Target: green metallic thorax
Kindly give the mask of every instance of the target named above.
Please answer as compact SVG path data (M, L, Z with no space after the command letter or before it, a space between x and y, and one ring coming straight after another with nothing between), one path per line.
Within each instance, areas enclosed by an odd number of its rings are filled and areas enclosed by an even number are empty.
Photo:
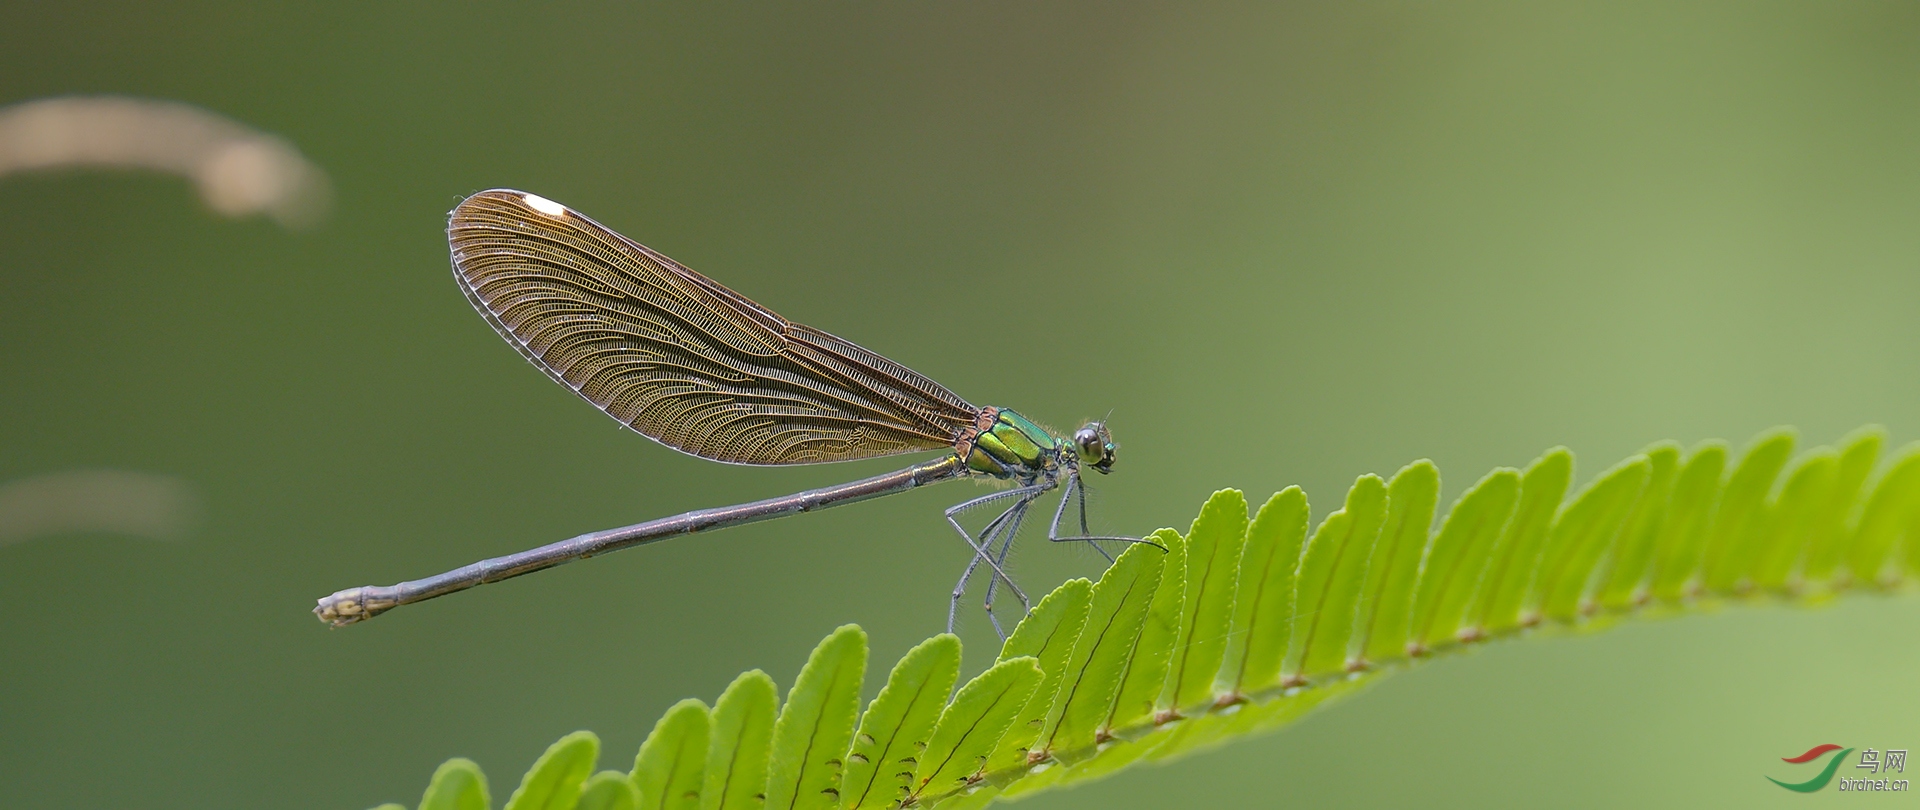
M969 468L976 472L1000 478L1034 479L1056 464L1062 443L1047 431L1014 411L1005 408L999 410L991 426L978 434L965 460Z

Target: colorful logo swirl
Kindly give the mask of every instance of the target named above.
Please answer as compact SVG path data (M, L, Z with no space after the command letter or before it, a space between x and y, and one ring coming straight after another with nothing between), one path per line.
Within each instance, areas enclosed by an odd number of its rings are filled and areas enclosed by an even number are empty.
M1804 782L1796 783L1783 782L1766 776L1769 781L1787 790L1803 793L1809 793L1821 790L1832 780L1840 764L1854 749L1831 744L1823 744L1811 748L1801 755L1782 758L1786 763L1801 764L1812 761L1829 752L1836 751L1840 752L1830 757L1818 775Z

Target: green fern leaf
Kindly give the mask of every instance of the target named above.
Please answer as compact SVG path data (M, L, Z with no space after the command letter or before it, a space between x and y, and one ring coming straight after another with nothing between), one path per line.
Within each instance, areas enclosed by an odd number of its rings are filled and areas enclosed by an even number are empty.
M895 666L882 690L863 715L849 755L841 789L845 808L892 806L907 796L912 785L912 774L958 678L961 655L961 641L951 634L941 634L913 648Z
M1531 580L1543 544L1570 482L1573 470L1573 455L1563 446L1550 450L1530 465L1521 478L1518 498L1513 514L1492 551L1488 568L1480 584L1470 625L1459 632L1464 639L1476 639L1513 629L1521 624L1520 611L1532 585Z
M1034 753L1072 758L1091 748L1110 711L1122 677L1127 655L1131 653L1162 577L1163 551L1148 544L1135 544L1123 553L1094 587L1085 625L1066 664L1060 691Z
M1361 476L1349 490L1344 508L1329 515L1314 532L1303 553L1297 584L1296 609L1297 627L1293 633L1282 675L1285 686L1304 685L1313 677L1344 671L1347 644L1352 632L1358 599L1370 555L1384 518L1386 491L1381 479L1371 474Z
M768 771L765 808L798 810L828 809L838 805L844 760L852 739L867 656L866 633L855 624L838 628L816 647L791 690L774 728Z
M1180 631L1186 585L1187 540L1171 529L1162 529L1149 538L1167 549L1163 556L1161 579L1131 652L1126 656L1120 686L1100 733L1107 736L1115 728L1127 726L1152 715L1167 680L1169 662Z
M575 810L638 810L642 805L641 795L636 789L628 774L612 771L604 771L591 777L583 784Z
M1877 426L1868 426L1853 432L1842 440L1837 467L1827 503L1809 521L1811 525L1804 564L1792 584L1797 588L1818 587L1828 583L1839 560L1837 553L1843 546L1852 512L1868 477L1873 469L1885 440L1885 430Z
M959 670L959 640L938 636L903 657L853 733L867 644L858 627L842 627L816 648L780 712L774 683L758 670L737 678L709 712L696 700L675 705L644 744L631 781L601 773L581 787L598 747L585 731L556 742L530 772L508 807L597 810L673 806L720 810L830 806L974 808L1104 776L1139 763L1170 760L1273 729L1379 681L1407 656L1435 657L1469 643L1526 634L1531 627L1597 629L1648 604L1667 614L1700 604L1763 599L1822 600L1850 590L1894 590L1920 566L1920 443L1903 448L1875 477L1884 432L1869 427L1790 462L1795 435L1784 428L1761 433L1730 469L1725 443L1656 443L1586 482L1568 501L1574 458L1556 447L1521 472L1500 468L1468 488L1433 531L1440 474L1426 461L1409 464L1388 484L1364 475L1307 539L1308 498L1291 486L1268 500L1249 523L1240 493L1223 489L1207 502L1186 538L1166 528L1153 535L1164 548L1136 544L1097 583L1073 579L1043 598L1002 647L998 662L940 706ZM472 762L454 759L438 770L420 806L433 810L484 810L486 781Z
M1532 594L1524 610L1522 621L1528 624L1536 623L1541 615L1562 620L1574 619L1578 604L1601 553L1614 544L1616 537L1625 529L1645 489L1652 464L1646 456L1635 456L1603 473L1558 514L1548 534Z
M1823 517L1822 512L1831 500L1831 491L1837 480L1840 455L1836 452L1825 448L1806 454L1796 463L1775 501L1769 505L1761 539L1753 554L1752 567L1748 574L1754 586L1765 589L1777 589L1785 586L1796 564L1803 558L1806 544Z
M1208 500L1192 524L1187 539L1182 592L1183 607L1177 639L1171 655L1159 708L1174 712L1211 701L1213 681L1226 650L1233 613L1239 566L1249 523L1247 503L1240 490L1219 490Z
M1648 583L1653 565L1653 555L1660 530L1671 507L1671 501L1682 455L1681 447L1676 442L1662 441L1649 446L1641 453L1649 462L1647 482L1631 517L1617 537L1613 548L1603 559L1598 592L1592 601L1581 607L1586 611L1601 608L1623 610L1631 607Z
M1714 509L1720 496L1720 483L1727 457L1725 442L1713 440L1696 445L1689 453L1687 461L1677 479L1665 523L1656 542L1656 571L1651 589L1651 597L1674 603L1684 597L1688 581L1699 567Z
M1279 728L1291 723L1323 704L1352 694L1378 681L1381 672L1357 674L1303 689L1290 689L1277 696L1264 696L1261 700L1239 704L1222 711L1164 726L1152 737L1147 738L1148 746L1143 758L1152 762L1164 762L1213 749L1233 739ZM1080 769L1076 767L1062 782L1071 783ZM1117 760L1122 758L1120 749L1112 752ZM1088 774L1088 779L1104 774Z
M1069 657L1085 623L1093 588L1092 583L1084 579L1073 579L1065 583L1042 600L1004 643L998 660L1003 662L1020 657L1034 657L1043 673L1042 679L1014 720L981 770L998 771L1026 767L1029 757L1029 750L1039 737L1059 689Z
M1775 481L1791 455L1797 436L1791 429L1776 429L1763 434L1752 442L1726 482L1708 539L1699 587L1709 591L1726 591L1741 581L1745 565L1751 560L1767 525L1764 504Z
M1226 704L1236 703L1250 692L1276 685L1290 640L1294 622L1294 598L1300 552L1305 540L1309 509L1306 495L1297 487L1290 487L1272 496L1249 523L1243 554L1234 615L1220 677L1215 680Z
M999 788L992 786L982 786L974 791L950 797L931 806L937 810L976 810L989 806L999 795Z
M1363 584L1360 612L1348 650L1347 669L1356 671L1405 656L1415 582L1437 505L1440 482L1438 471L1430 461L1423 459L1403 467L1387 484L1387 514Z
M771 747L778 708L777 687L767 674L757 669L739 675L720 696L711 713L711 729L700 804L701 810L759 810L763 805Z
M704 783L711 721L707 706L698 699L686 699L672 707L657 723L641 747L629 778L640 799L638 807L642 810L699 810Z
M1517 500L1521 480L1518 470L1500 467L1484 477L1465 492L1446 518L1440 531L1429 545L1415 593L1408 648L1409 655L1423 655L1436 648L1453 644L1464 621L1496 542L1503 535Z
M1901 535L1910 532L1920 501L1920 442L1903 447L1890 468L1881 478L1864 506L1855 531L1848 560L1852 581L1869 585L1878 584L1899 576L1899 572L1888 570L1886 563ZM1908 565L1913 566L1916 560L1909 560Z
M491 810L487 780L477 764L465 758L453 758L438 767L432 777L419 805L419 810Z
M562 737L548 748L524 776L519 786L508 800L504 810L574 810L583 784L592 771L599 752L599 738L590 731L578 731Z
M986 766L996 747L1042 683L1043 675L1038 660L1029 655L1000 661L963 686L943 711L912 777L915 793L929 792L945 795L969 785Z

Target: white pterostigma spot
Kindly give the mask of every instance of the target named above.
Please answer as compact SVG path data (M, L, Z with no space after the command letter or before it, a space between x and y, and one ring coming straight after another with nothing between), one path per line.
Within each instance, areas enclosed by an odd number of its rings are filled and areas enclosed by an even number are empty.
M541 213L551 216L564 216L567 211L565 206L534 194L528 193L523 195L523 199L528 206Z

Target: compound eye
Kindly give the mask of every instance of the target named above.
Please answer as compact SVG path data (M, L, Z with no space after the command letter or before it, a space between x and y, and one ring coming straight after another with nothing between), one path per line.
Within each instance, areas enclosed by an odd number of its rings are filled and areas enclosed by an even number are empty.
M1089 462L1096 462L1104 455L1103 451L1105 443L1096 428L1092 426L1086 426L1075 432L1074 439L1078 453L1083 459Z
M1082 461L1099 473L1109 473L1114 462L1116 448L1103 424L1098 422L1091 422L1074 433L1074 439L1076 450Z

